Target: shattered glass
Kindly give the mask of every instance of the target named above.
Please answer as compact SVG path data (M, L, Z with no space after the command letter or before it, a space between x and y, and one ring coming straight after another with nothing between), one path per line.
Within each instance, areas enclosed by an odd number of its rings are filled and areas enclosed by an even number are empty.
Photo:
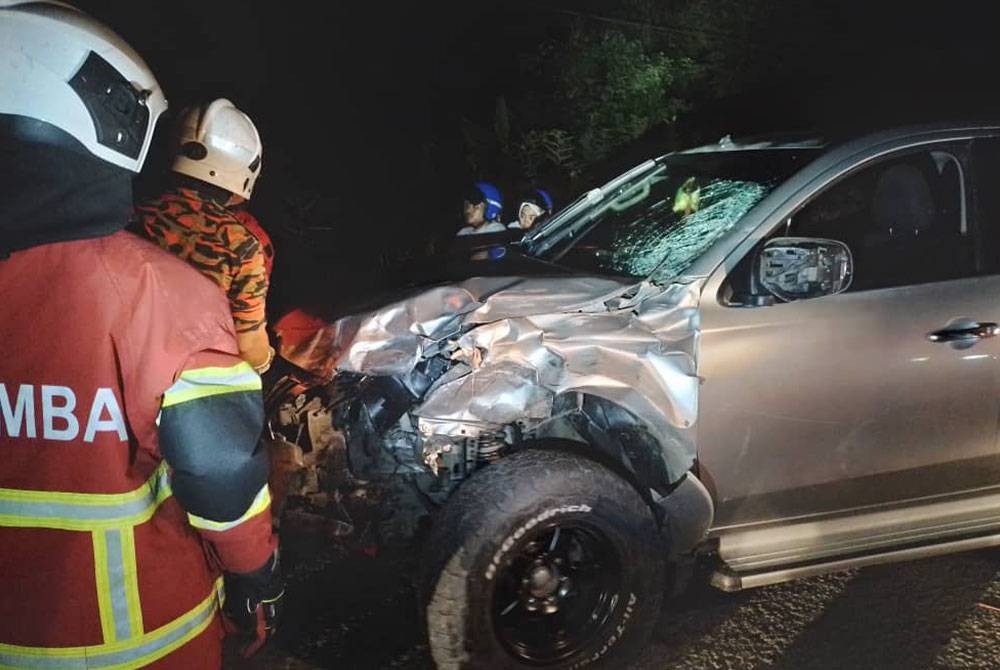
M732 228L775 187L813 157L808 150L756 150L707 153L671 154L656 160L652 168L641 171L616 186L597 190L598 196L580 204L554 221L543 243L528 246L529 252L547 261L583 274L612 276L631 280L648 278L655 270L662 279L676 279L717 240Z
M659 208L666 217L652 216L638 220L620 232L614 244L609 267L615 272L630 276L647 276L660 266L659 274L664 277L677 277L715 241L731 229L769 190L766 186L753 182L721 180L700 188L697 210L685 215L676 225L671 226L664 218L673 218L675 209Z

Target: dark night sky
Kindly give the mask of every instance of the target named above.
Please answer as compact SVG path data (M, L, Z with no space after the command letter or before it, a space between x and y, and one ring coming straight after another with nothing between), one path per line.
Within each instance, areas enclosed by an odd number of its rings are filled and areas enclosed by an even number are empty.
M492 111L495 82L504 76L505 41L518 32L518 11L504 11L494 39L480 22L496 12L500 3L469 3L323 2L321 6L305 2L261 3L226 0L84 0L77 3L113 26L138 49L157 73L176 111L184 101L226 95L255 118L271 156L306 161L310 169L299 169L307 180L329 182L332 174L356 172L355 162L370 145L398 145L404 150L437 134L460 113Z
M342 183L347 189L356 188L360 172L389 187L394 170L406 169L415 149L427 142L447 141L461 115L481 119L492 111L494 96L517 86L515 60L519 47L558 29L566 17L538 7L555 6L592 9L596 13L615 4L612 0L581 2L530 0L402 3L394 2L251 2L232 0L82 0L79 4L120 31L152 64L176 109L188 100L225 95L247 110L261 129L270 163L295 172L298 180L312 184ZM806 53L790 53L771 80L749 89L745 96L719 102L689 116L709 132L811 124L841 117L863 118L887 109L901 116L912 112L916 102L953 104L959 97L993 96L998 60L994 23L986 20L988 3L959 0L949 3L852 1L814 4L823 29L809 39ZM764 36L761 42L780 51L786 35ZM399 163L386 165L387 147L398 147Z
M429 228L448 232L456 222L427 221L427 213L454 199L466 175L457 130L462 116L488 124L496 96L517 89L517 56L543 37L565 29L567 17L551 7L598 14L621 12L628 0L484 0L425 2L257 2L241 0L81 0L77 4L114 27L145 57L156 72L175 111L192 100L228 96L254 118L265 140L264 171L253 203L266 227L274 223L275 204L294 190L321 192L336 202L332 242L314 245L371 248L373 240ZM771 73L736 96L700 106L681 120L687 137L712 140L726 134L834 124L858 124L918 120L938 114L956 115L984 114L998 109L1000 48L987 2L918 3L847 0L840 2L805 2L796 11L814 14L815 35L758 34L753 37L761 50L780 55ZM656 132L622 152L628 158L655 155L671 148ZM432 192L406 193L401 175L435 169ZM430 150L439 158L433 166L426 161ZM319 279L332 282L336 273L326 272Z

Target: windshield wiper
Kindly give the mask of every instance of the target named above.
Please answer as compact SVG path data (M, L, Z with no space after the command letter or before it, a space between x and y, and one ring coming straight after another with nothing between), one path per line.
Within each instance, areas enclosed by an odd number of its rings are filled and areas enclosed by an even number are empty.
M604 199L606 195L617 192L630 182L650 171L659 164L657 160L648 160L605 185L587 192L569 207L561 212L540 230L533 234L529 234L524 240L527 252L535 257L546 252L565 238L574 236L580 229L589 223L590 217L586 216L586 212L592 212L596 205Z

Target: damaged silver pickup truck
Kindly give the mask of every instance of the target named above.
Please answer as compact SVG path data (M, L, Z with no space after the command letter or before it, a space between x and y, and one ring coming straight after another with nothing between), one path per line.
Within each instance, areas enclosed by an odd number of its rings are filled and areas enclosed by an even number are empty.
M431 651L440 669L545 668L621 668L646 641L671 580L696 561L719 589L736 590L839 569L1000 544L1000 368L1000 189L1000 128L959 126L900 129L836 142L807 137L733 140L653 159L583 196L520 242L492 255L482 276L414 291L380 308L323 324L310 339L282 353L322 382L318 403L346 437L345 466L354 476L408 476L437 509L420 580ZM532 272L504 273L515 255L531 262ZM291 424L271 419L279 433Z

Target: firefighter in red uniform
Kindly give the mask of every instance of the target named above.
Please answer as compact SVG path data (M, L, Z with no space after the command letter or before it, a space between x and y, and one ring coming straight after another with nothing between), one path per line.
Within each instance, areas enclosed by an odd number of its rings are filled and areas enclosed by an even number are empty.
M0 1L0 338L6 353L0 360L0 668L220 668L222 626L218 604L249 634L248 652L261 645L273 628L283 590L271 526L266 454L257 448L263 421L259 377L240 357L226 297L195 269L146 241L123 230L131 211L131 178L143 164L154 126L167 104L149 68L115 33L62 3Z

